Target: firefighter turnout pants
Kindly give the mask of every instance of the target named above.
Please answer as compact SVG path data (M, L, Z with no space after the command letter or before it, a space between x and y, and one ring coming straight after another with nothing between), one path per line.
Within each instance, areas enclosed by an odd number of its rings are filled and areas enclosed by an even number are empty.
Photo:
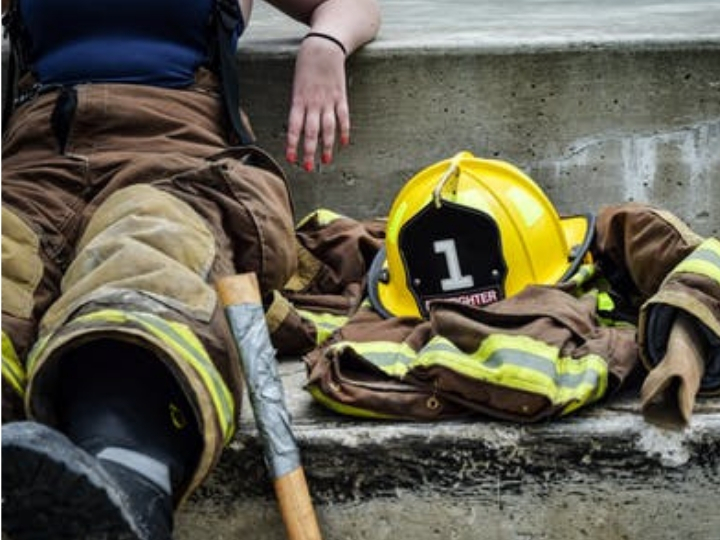
M241 271L256 271L263 291L281 288L296 268L292 207L283 172L267 155L255 147L229 148L225 141L220 102L212 84L198 83L195 87L180 90L116 84L83 85L42 94L17 109L6 130L3 143L2 270L3 421L29 417L53 425L58 361L69 351L94 340L116 340L143 347L168 368L188 398L204 440L201 457L182 499L209 473L233 431L242 393L238 363L230 356L222 315L212 283L217 277Z

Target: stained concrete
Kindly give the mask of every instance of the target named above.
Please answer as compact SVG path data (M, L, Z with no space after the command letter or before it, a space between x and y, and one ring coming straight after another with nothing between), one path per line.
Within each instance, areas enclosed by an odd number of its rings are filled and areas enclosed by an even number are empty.
M286 361L280 366L310 488L325 540L415 540L476 539L511 540L638 539L663 540L687 539L716 540L720 517L716 510L720 467L720 401L704 400L698 404L690 428L679 433L646 425L638 411L636 399L630 394L560 421L524 426L480 418L427 424L363 421L340 417L322 409L302 390L304 371L298 362ZM279 540L285 537L282 524L265 470L250 409L245 405L241 429L213 475L178 516L177 540L208 538L254 538L260 540Z

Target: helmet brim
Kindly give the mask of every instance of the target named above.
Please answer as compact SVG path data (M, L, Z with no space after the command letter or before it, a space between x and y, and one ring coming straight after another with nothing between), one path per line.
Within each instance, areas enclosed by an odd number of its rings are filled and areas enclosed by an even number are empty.
M578 270L581 265L586 262L595 233L595 228L596 218L594 214L588 213L561 217L560 222L569 250L569 265L567 269L563 274L559 281L561 283L571 278Z
M386 307L387 298L383 299L387 295L380 292L380 285L387 273L386 265L387 259L384 245L377 253L372 262L368 273L367 290L368 296L375 310L383 317L388 318L395 316Z

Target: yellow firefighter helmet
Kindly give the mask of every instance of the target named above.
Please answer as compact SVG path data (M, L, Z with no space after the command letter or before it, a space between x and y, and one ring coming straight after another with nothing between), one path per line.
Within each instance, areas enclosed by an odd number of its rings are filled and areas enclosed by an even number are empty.
M393 203L388 218L385 245L373 261L369 273L369 295L374 308L385 316L427 317L429 302L441 299L481 306L512 296L531 284L556 284L569 279L589 256L589 247L594 230L594 217L590 215L560 217L555 208L537 184L513 165L503 161L476 158L470 152L460 152L452 158L434 164L419 172L403 186Z

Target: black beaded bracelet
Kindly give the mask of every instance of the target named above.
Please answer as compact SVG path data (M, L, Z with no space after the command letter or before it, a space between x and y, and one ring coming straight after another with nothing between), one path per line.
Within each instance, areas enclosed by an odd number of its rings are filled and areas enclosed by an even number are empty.
M347 56L347 49L341 41L334 37L330 35L324 33L316 32L309 32L303 37L302 41L310 37L317 37L325 39L330 41L334 43L339 46L345 56Z

